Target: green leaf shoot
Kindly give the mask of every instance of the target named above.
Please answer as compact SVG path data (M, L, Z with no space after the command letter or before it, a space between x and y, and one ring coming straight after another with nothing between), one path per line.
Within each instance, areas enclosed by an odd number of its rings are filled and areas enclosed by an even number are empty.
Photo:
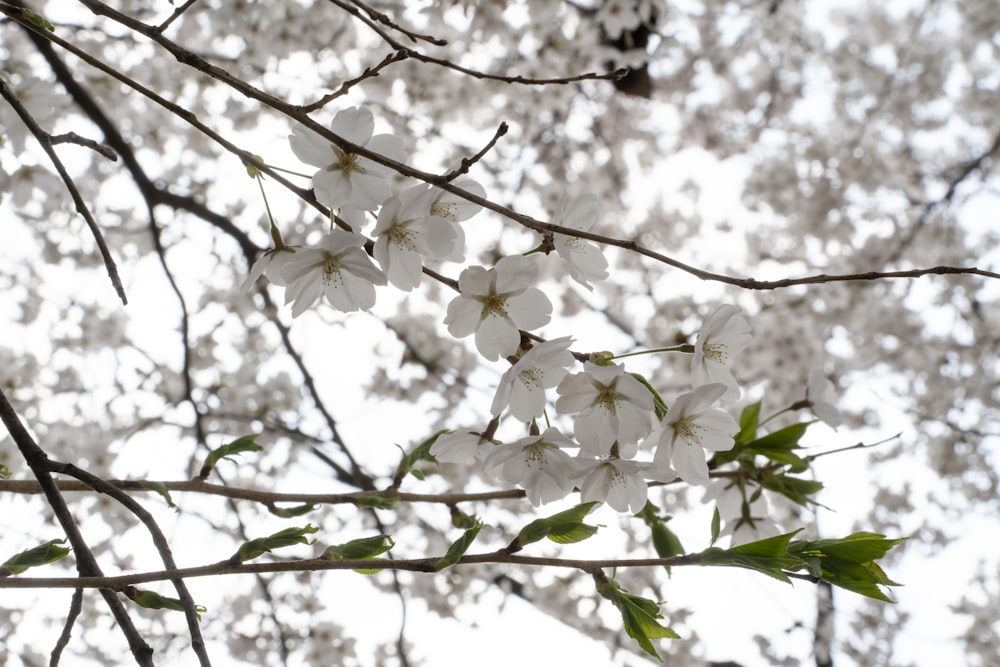
M184 612L185 608L182 602L178 599L166 597L154 592L129 586L122 592L131 600L141 607L149 609L164 609ZM205 612L206 608L200 605L196 605L194 609L199 621L201 618L201 614Z
M0 578L20 574L30 568L49 564L65 557L70 553L71 548L59 546L68 540L65 538L51 540L45 543L18 553L8 559L0 567Z
M170 508L177 512L181 511L180 510L173 501L168 489L165 483L152 481L140 480L138 485L141 487L155 492L161 496Z
M592 502L581 504L567 510L560 512L549 517L535 520L524 526L512 542L506 547L509 554L520 550L528 544L547 538L556 543L565 544L578 542L588 538L597 532L598 527L583 523L583 519L597 503Z
M264 449L255 442L259 435L258 433L241 437L227 444L221 446L211 451L207 457L198 475L198 479L206 479L212 470L221 459L226 458L231 458L237 454L248 452L258 452Z
M614 579L598 581L596 586L599 594L610 601L621 612L626 633L636 641L643 650L661 662L661 658L650 640L658 638L676 639L681 637L670 628L658 623L663 616L656 602L633 594L622 588Z
M281 518L293 518L305 515L315 510L318 505L312 504L304 504L286 508L274 506L268 508L272 514Z
M310 540L306 535L318 532L317 527L308 524L304 527L291 527L277 532L267 537L250 540L242 544L232 560L241 563L254 559L272 550L297 544L313 544L315 540Z
M445 555L434 564L435 571L440 571L457 563L475 540L484 524L477 521L474 526L466 530L460 538L450 545Z

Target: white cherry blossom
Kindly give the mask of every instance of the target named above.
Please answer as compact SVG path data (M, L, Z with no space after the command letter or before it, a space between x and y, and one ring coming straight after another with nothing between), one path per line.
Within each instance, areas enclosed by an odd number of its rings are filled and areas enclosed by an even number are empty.
M711 408L712 404L723 396L727 390L723 384L713 383L698 387L691 392L680 395L670 407L659 429L654 460L658 465L670 465L686 483L699 485L708 484L709 474L705 451L726 451L734 446L734 435L740 430L735 419L726 411Z
M824 400L824 397L832 391L833 385L827 378L821 369L814 369L809 372L806 397L814 414L822 421L834 429L843 423L842 416L835 405Z
M643 475L645 466L638 462L616 458L612 458L595 463L585 470L580 488L581 500L585 502L605 502L617 511L636 513L642 510L647 501L648 487Z
M549 427L541 435L529 436L508 444L498 445L485 460L483 468L496 474L506 481L523 487L529 500L535 506L563 498L573 489L578 468L577 461L564 450L577 446L555 428Z
M263 274L272 284L280 286L288 285L281 275L282 267L294 257L297 247L287 246L283 248L271 249L263 253L252 266L247 277L241 284L241 291L249 291Z
M556 252L566 263L573 279L588 289L593 290L590 280L599 281L608 278L608 262L596 245L578 237L555 233L553 240ZM597 221L598 215L597 198L593 195L585 195L577 198L564 197L559 203L552 220L552 224L588 232Z
M389 282L400 289L409 291L418 286L422 276L423 259L461 259L464 237L458 225L432 213L434 191L418 185L390 198L384 203L379 213L373 233L375 237L374 256L386 274Z
M313 176L313 185L317 199L331 208L345 207L373 211L391 195L388 179L393 170L372 160L346 151L331 143L315 132L303 126L297 126L289 138L292 150L299 159L320 169ZM332 132L347 141L399 162L405 159L403 143L399 138L388 134L373 135L375 119L367 108L351 107L337 113L330 126Z
M570 337L562 337L538 344L523 354L519 360L502 375L491 407L492 415L497 416L508 406L516 419L526 422L543 414L545 407L545 390L556 386L566 376L568 367L575 362L569 347L574 340Z
M371 261L362 248L365 241L363 236L335 228L331 233L324 237L317 246L301 248L282 266L280 276L286 286L285 304L294 302L292 311L293 317L298 317L324 295L335 308L342 311L367 310L375 304L375 285L386 285L386 278Z
M551 303L541 290L532 286L538 274L538 266L534 258L512 255L500 259L494 268L489 270L477 266L469 267L459 277L460 296L449 302L444 322L452 335L459 338L474 334L477 348L486 359L495 361L516 351L520 343L519 329L532 330L548 323L552 309Z
M695 387L709 383L722 383L727 389L722 400L729 401L739 399L740 389L728 366L732 359L748 345L751 339L751 332L747 322L741 315L742 311L738 306L723 304L705 322L697 338L692 363L692 383Z
M466 431L458 431L451 433L446 433L439 436L431 447L430 452L439 462L452 463L465 463L478 460L483 456L483 446L491 442L479 434Z
M703 502L715 502L725 526L719 535L730 536L732 547L781 534L782 529L771 517L771 512L765 495L757 493L757 489L747 489L742 482L727 478L721 478L712 481L706 488Z
M603 457L609 454L614 443L619 440L623 445L634 444L651 432L652 424L653 398L648 389L626 372L622 365L600 366L586 361L583 372L570 375L563 379L556 389L560 396L556 404L557 411L566 414L577 413L574 422L574 436L587 453Z

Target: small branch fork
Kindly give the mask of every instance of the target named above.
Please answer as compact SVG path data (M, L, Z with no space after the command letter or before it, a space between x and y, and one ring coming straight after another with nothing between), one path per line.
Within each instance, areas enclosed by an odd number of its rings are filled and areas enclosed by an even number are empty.
M83 142L72 139L67 135L60 136L57 141L49 134L43 130L15 95L4 80L0 76L0 94L13 109L38 142L59 174L71 196L77 210L83 217L96 243L113 286L123 304L127 304L127 298L116 265L99 227L79 191L73 179L69 174L54 148L54 144L68 141ZM107 152L99 149L96 143L90 141L92 147L107 158ZM84 141L82 137L72 136Z

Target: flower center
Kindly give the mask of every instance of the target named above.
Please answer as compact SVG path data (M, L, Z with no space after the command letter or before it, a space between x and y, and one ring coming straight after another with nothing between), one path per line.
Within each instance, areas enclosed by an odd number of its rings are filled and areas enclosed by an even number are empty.
M491 315L507 319L506 302L506 296L502 295L491 294L484 299L483 313L482 314L484 318Z

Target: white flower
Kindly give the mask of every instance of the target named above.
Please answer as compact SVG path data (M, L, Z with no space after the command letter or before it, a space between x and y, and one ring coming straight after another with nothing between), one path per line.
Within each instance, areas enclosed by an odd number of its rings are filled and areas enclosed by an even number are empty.
M381 208L373 234L376 238L373 254L393 285L407 292L418 286L422 275L423 258L440 259L461 257L464 237L458 225L431 213L434 191L422 186L416 186L388 199Z
M651 432L653 399L648 389L626 372L622 365L599 366L587 361L584 366L584 372L570 375L563 379L556 389L560 396L555 407L561 414L578 413L574 421L574 436L588 453L603 457L609 454L613 444L618 440L623 445L633 444Z
M464 463L477 460L482 456L482 445L490 442L479 434L466 431L459 431L440 435L431 447L430 452L439 462L454 463Z
M563 448L577 446L557 430L550 427L540 435L525 437L513 443L496 446L484 463L484 468L493 471L506 481L523 487L531 503L535 506L563 498L573 489L577 468L576 462Z
M702 502L715 501L721 518L726 523L721 535L731 535L731 545L735 546L781 534L781 529L775 521L770 518L770 510L765 496L754 491L749 492L739 482L726 478L715 479L707 488ZM755 498L749 503L748 498Z
M697 338L692 363L692 386L697 386L709 383L721 383L728 387L723 400L730 401L739 398L741 391L732 374L727 367L731 360L745 348L751 339L750 329L745 319L740 315L741 309L737 306L725 304L719 307L704 324Z
M454 223L465 221L472 217L481 210L481 206L449 192L435 188L433 188L435 194L431 208L432 214L440 216ZM457 180L453 185L471 194L484 198L486 197L485 189L477 182L469 179Z
M638 11L638 4L633 0L605 0L597 14L597 18L609 38L616 39L625 31L632 31L637 29L643 20Z
M570 337L562 337L538 344L529 350L509 369L502 376L497 389L491 409L493 415L497 416L509 405L513 416L520 421L526 422L542 415L545 407L545 389L554 387L567 375L567 368L575 361L568 349L574 339Z
M519 329L530 330L540 327L549 322L552 306L547 297L537 288L531 286L537 276L539 266L532 258L515 255L501 258L493 269L488 270L477 266L466 268L459 277L460 296L450 301L444 322L453 336L460 338L475 333L476 347L487 360L495 361L516 351L520 342Z
M617 511L636 513L642 510L647 500L648 488L642 474L644 467L642 463L616 458L612 458L597 463L586 472L580 488L582 502L590 502L594 501L605 502Z
M324 294L334 307L343 311L366 310L375 304L375 285L383 285L387 282L384 276L371 261L362 248L365 240L361 235L335 229L320 241L319 246L301 248L283 264L280 275L286 285L285 304L295 301L292 312L294 318L299 316Z
M726 451L734 446L734 435L740 430L734 418L722 410L709 407L726 393L726 387L718 383L699 386L691 392L680 395L670 407L661 425L654 461L661 465L670 464L680 477L689 484L702 485L709 482L709 472L704 451Z
M371 160L343 150L304 126L298 126L289 138L292 150L299 159L320 169L313 175L313 184L317 199L331 208L348 207L373 211L391 195L388 179L393 170ZM384 134L373 136L374 122L371 112L365 108L352 107L338 112L331 124L331 131L344 140L401 163L405 158L402 140L392 135Z
M834 429L843 423L839 410L831 403L823 400L824 396L832 390L833 386L820 369L813 369L809 374L807 387L806 400L810 402L810 406L814 414L822 421Z
M589 290L594 290L587 279L597 281L606 279L608 262L597 246L578 237L561 234L554 234L553 240L556 252L567 264L572 278ZM552 224L588 232L596 222L598 216L597 199L593 194L577 198L563 198L559 203L552 220Z
M271 249L263 253L253 265L247 277L241 285L241 291L249 291L263 274L273 285L286 286L287 284L281 275L282 267L294 256L297 247L286 246L280 249Z

